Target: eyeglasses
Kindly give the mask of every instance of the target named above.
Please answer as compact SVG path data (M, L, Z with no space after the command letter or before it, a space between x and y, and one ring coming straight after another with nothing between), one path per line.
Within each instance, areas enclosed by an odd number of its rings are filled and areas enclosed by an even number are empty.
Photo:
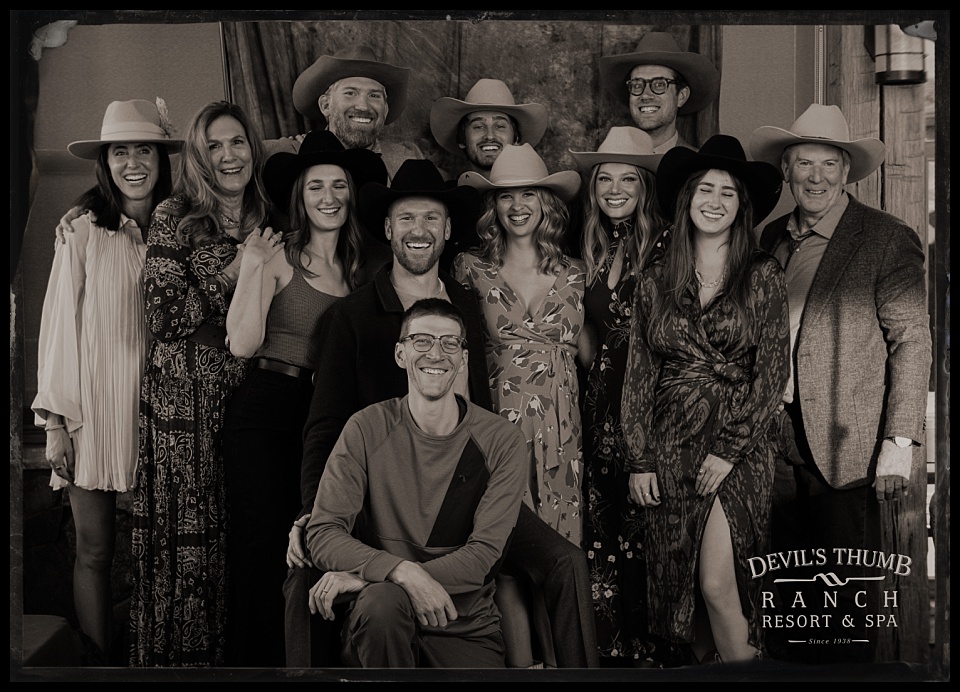
M429 352L433 347L435 342L439 340L442 351L449 354L454 354L466 348L466 340L458 336L452 335L445 335L437 337L430 334L419 333L417 334L411 334L401 338L400 343L411 341L415 350L424 353Z
M629 93L634 96L639 96L643 94L646 87L649 84L652 93L658 95L664 94L667 90L670 84L679 84L678 80L661 77L656 77L651 79L637 78L631 79L626 81Z

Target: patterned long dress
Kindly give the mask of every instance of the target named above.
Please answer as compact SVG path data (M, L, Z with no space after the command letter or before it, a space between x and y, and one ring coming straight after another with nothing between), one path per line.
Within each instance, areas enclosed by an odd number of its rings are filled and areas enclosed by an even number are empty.
M454 260L453 276L477 293L484 317L489 375L494 407L500 414L521 427L526 438L531 460L531 474L524 500L545 522L577 546L581 545L582 528L581 505L581 423L579 407L579 387L574 359L583 325L583 301L585 270L582 261L572 259L568 266L559 270L555 282L535 314L531 315L513 290L500 276L497 266L470 253L463 253Z
M587 287L584 300L587 321L595 328L598 350L588 374L583 401L584 449L584 497L586 502L583 545L588 559L596 618L598 647L601 658L621 659L629 666L632 660L654 661L661 666L680 662L678 648L648 633L646 593L646 564L644 542L644 509L629 501L628 478L624 465L629 456L621 426L621 401L629 342L631 307L636 281L630 258L625 252L619 279L612 289L609 285L610 270L618 250L634 230L628 221L612 227L604 221L609 243L607 255L595 280ZM651 255L659 255L668 239L666 233L655 242Z
M228 350L200 344L187 338L203 324L224 325L229 302L216 276L236 256L236 242L224 233L196 250L179 244L174 233L180 222L185 200L173 197L157 207L149 230L145 274L147 324L154 337L141 390L140 415L140 460L133 506L134 589L131 600L131 666L210 666L224 663L226 586L224 548L226 540L226 490L221 449L221 434L227 401L246 373L247 361L233 357Z
M782 271L774 258L757 251L750 268L750 304L742 316L722 292L701 310L697 289L691 285L683 292L681 314L658 324L650 343L645 330L653 299L664 289L663 263L654 263L642 272L637 288L622 406L623 429L631 454L628 471L656 472L661 496L660 506L647 509L646 548L650 630L673 641L693 641L699 549L709 512L718 496L730 528L742 612L748 620L750 644L762 649L761 580L751 579L748 558L766 552L775 465L773 420L789 374L789 320ZM696 473L708 452L735 464L714 494L700 499L695 492Z

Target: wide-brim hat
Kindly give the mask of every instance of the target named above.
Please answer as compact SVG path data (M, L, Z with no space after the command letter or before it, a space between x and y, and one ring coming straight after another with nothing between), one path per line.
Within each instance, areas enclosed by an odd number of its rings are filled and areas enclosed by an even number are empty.
M335 82L348 77L362 77L375 80L385 87L389 109L384 123L394 122L402 113L406 103L410 69L378 61L372 48L364 45L346 47L332 55L321 56L297 78L293 88L293 102L298 112L326 126L326 119L320 111L318 99Z
M754 222L759 223L772 211L779 201L783 178L778 168L766 162L748 160L741 143L736 137L718 134L708 139L698 151L682 147L675 147L664 154L657 172L657 191L660 204L668 218L673 216L679 192L690 176L698 172L713 169L726 171L741 180L748 192L752 203Z
M384 232L384 222L391 204L400 199L410 197L424 197L437 200L445 204L451 220L451 238L470 231L475 226L480 198L476 190L468 186L455 186L447 183L438 169L431 161L424 159L408 159L399 167L389 187L381 183L368 183L360 189L359 207L361 220L368 231L379 240L387 242Z
M596 152L589 152L568 150L583 173L589 172L595 165L605 163L620 163L637 166L656 174L663 155L654 153L654 145L651 137L644 131L635 127L620 126L611 128Z
M175 131L169 120L165 102L159 97L155 103L145 100L113 101L107 107L103 116L100 139L75 141L68 144L68 152L81 159L97 160L102 144L119 142L164 144L170 154L178 153L181 149L183 141L172 137Z
M847 182L852 183L865 178L878 168L885 158L885 146L881 140L871 137L851 140L847 121L839 108L834 105L811 104L789 129L767 126L763 126L754 131L749 142L749 149L753 159L768 162L780 168L783 151L789 146L805 143L830 145L846 150L850 156L850 166Z
M521 137L520 143L528 143L535 147L544 135L548 121L548 115L546 107L538 103L517 104L508 86L501 80L484 78L477 81L463 100L447 97L441 97L434 102L430 114L430 128L435 139L442 148L454 154L461 154L457 138L459 123L464 116L477 111L493 111L502 112L515 118L519 125Z
M366 148L346 149L334 134L325 130L313 130L306 135L301 144L297 153L279 152L272 155L265 164L263 175L265 187L273 203L286 213L288 209L292 187L300 173L311 166L327 164L339 166L350 173L357 191L365 184L375 182L386 184L388 172L381 156Z
M565 171L549 174L546 165L530 144L507 145L492 166L489 179L476 172L465 172L459 178L460 185L468 185L482 192L497 189L513 188L542 187L549 189L559 196L563 201L568 202L576 196L581 183L581 176L575 171Z
M599 61L601 85L623 104L629 104L629 94L626 83L633 68L639 65L661 65L672 69L681 75L689 87L690 95L685 104L677 110L682 114L699 111L714 101L718 97L720 86L720 74L711 61L699 53L682 51L671 34L664 32L648 32L640 40L634 52L601 57Z

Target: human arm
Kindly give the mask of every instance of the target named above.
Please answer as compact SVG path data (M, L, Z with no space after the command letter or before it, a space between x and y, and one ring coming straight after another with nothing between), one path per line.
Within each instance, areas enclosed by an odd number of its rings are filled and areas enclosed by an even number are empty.
M589 320L585 319L578 341L578 348L577 357L580 364L586 371L590 370L596 357L597 351L597 339L595 327Z
M269 227L262 230L256 229L248 235L243 244L244 249L237 281L226 319L226 325L231 353L236 357L249 358L253 356L264 340L268 312L277 287L279 267L287 262L282 253L283 243L281 233L274 233Z
M309 512L295 520L291 529L288 535L288 546L286 560L288 567L293 568L313 567L314 566L306 547L305 539L306 533L306 526L310 518Z
M308 597L308 604L312 614L319 614L326 620L334 621L335 617L333 610L334 604L348 599L361 591L370 583L356 575L348 572L336 571L329 571L324 573L320 580L310 589Z
M58 244L65 242L66 234L74 232L73 222L85 214L89 214L92 222L96 223L97 218L93 211L77 206L73 206L62 216L55 230L56 242Z

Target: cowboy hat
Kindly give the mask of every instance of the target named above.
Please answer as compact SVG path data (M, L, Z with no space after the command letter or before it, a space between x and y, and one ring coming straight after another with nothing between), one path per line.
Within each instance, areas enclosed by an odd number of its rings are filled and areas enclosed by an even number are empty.
M677 112L684 114L699 111L714 101L719 93L720 75L712 62L699 53L682 51L671 34L664 32L649 32L642 37L633 53L605 56L601 57L599 63L600 76L603 87L624 104L629 104L629 93L625 84L633 68L639 65L661 65L672 69L683 77L690 90L690 97Z
M326 125L326 119L320 111L318 99L334 83L347 77L362 77L374 80L383 85L386 91L389 108L385 123L393 122L401 116L405 106L410 69L378 61L372 49L364 45L347 47L331 55L321 56L297 78L293 88L293 99L296 110L307 117Z
M530 144L526 143L522 145L507 145L492 166L489 179L475 172L465 172L459 178L460 185L468 185L482 192L494 189L537 187L543 187L549 189L559 196L563 201L568 202L575 197L579 189L581 181L580 175L575 171L565 171L549 174L546 165Z
M779 201L782 184L782 176L777 168L768 163L759 161L749 161L739 140L733 136L718 134L708 139L698 151L682 147L675 147L664 154L657 172L657 192L661 207L669 218L675 213L676 201L680 191L690 176L711 169L723 170L738 178L746 187L752 204L755 223L759 223L772 211Z
M654 154L654 146L650 135L638 128L622 126L623 127L612 127L596 152L584 152L569 150L581 171L589 171L596 165L604 163L620 163L639 166L655 174L663 154Z
M762 126L755 130L749 141L751 156L756 160L768 162L780 168L783 152L789 146L805 143L830 145L846 150L850 156L850 168L846 182L853 183L866 177L879 167L885 157L885 146L881 140L872 137L851 140L847 122L839 107L832 105L811 104L788 130L771 126Z
M526 142L535 147L542 138L547 126L548 117L546 107L538 103L517 104L509 88L503 81L495 79L480 79L469 91L464 100L447 97L438 98L432 106L430 114L430 125L431 131L438 144L447 151L457 155L461 153L457 140L459 124L463 117L476 111L493 111L502 112L516 119L519 125L522 143Z
M180 152L183 140L170 138L174 129L168 118L165 101L158 97L155 103L145 100L113 101L107 107L103 118L100 138L95 140L85 140L72 142L68 146L68 151L76 157L83 159L96 160L103 144L118 142L143 143L161 143L166 146L169 154Z
M391 204L402 198L413 197L426 197L442 202L447 208L451 221L451 237L469 231L475 225L479 202L479 195L472 187L448 185L435 165L427 159L408 159L399 167L389 187L379 182L368 183L361 188L358 205L362 223L378 239L385 242L384 222Z
M387 170L380 155L368 149L346 149L335 135L325 130L314 130L306 135L297 153L281 152L272 155L265 164L263 176L265 187L273 203L286 213L288 209L291 190L297 178L302 171L314 165L330 164L338 166L349 172L353 179L355 190L359 190L363 185L369 182L386 183L388 175Z

